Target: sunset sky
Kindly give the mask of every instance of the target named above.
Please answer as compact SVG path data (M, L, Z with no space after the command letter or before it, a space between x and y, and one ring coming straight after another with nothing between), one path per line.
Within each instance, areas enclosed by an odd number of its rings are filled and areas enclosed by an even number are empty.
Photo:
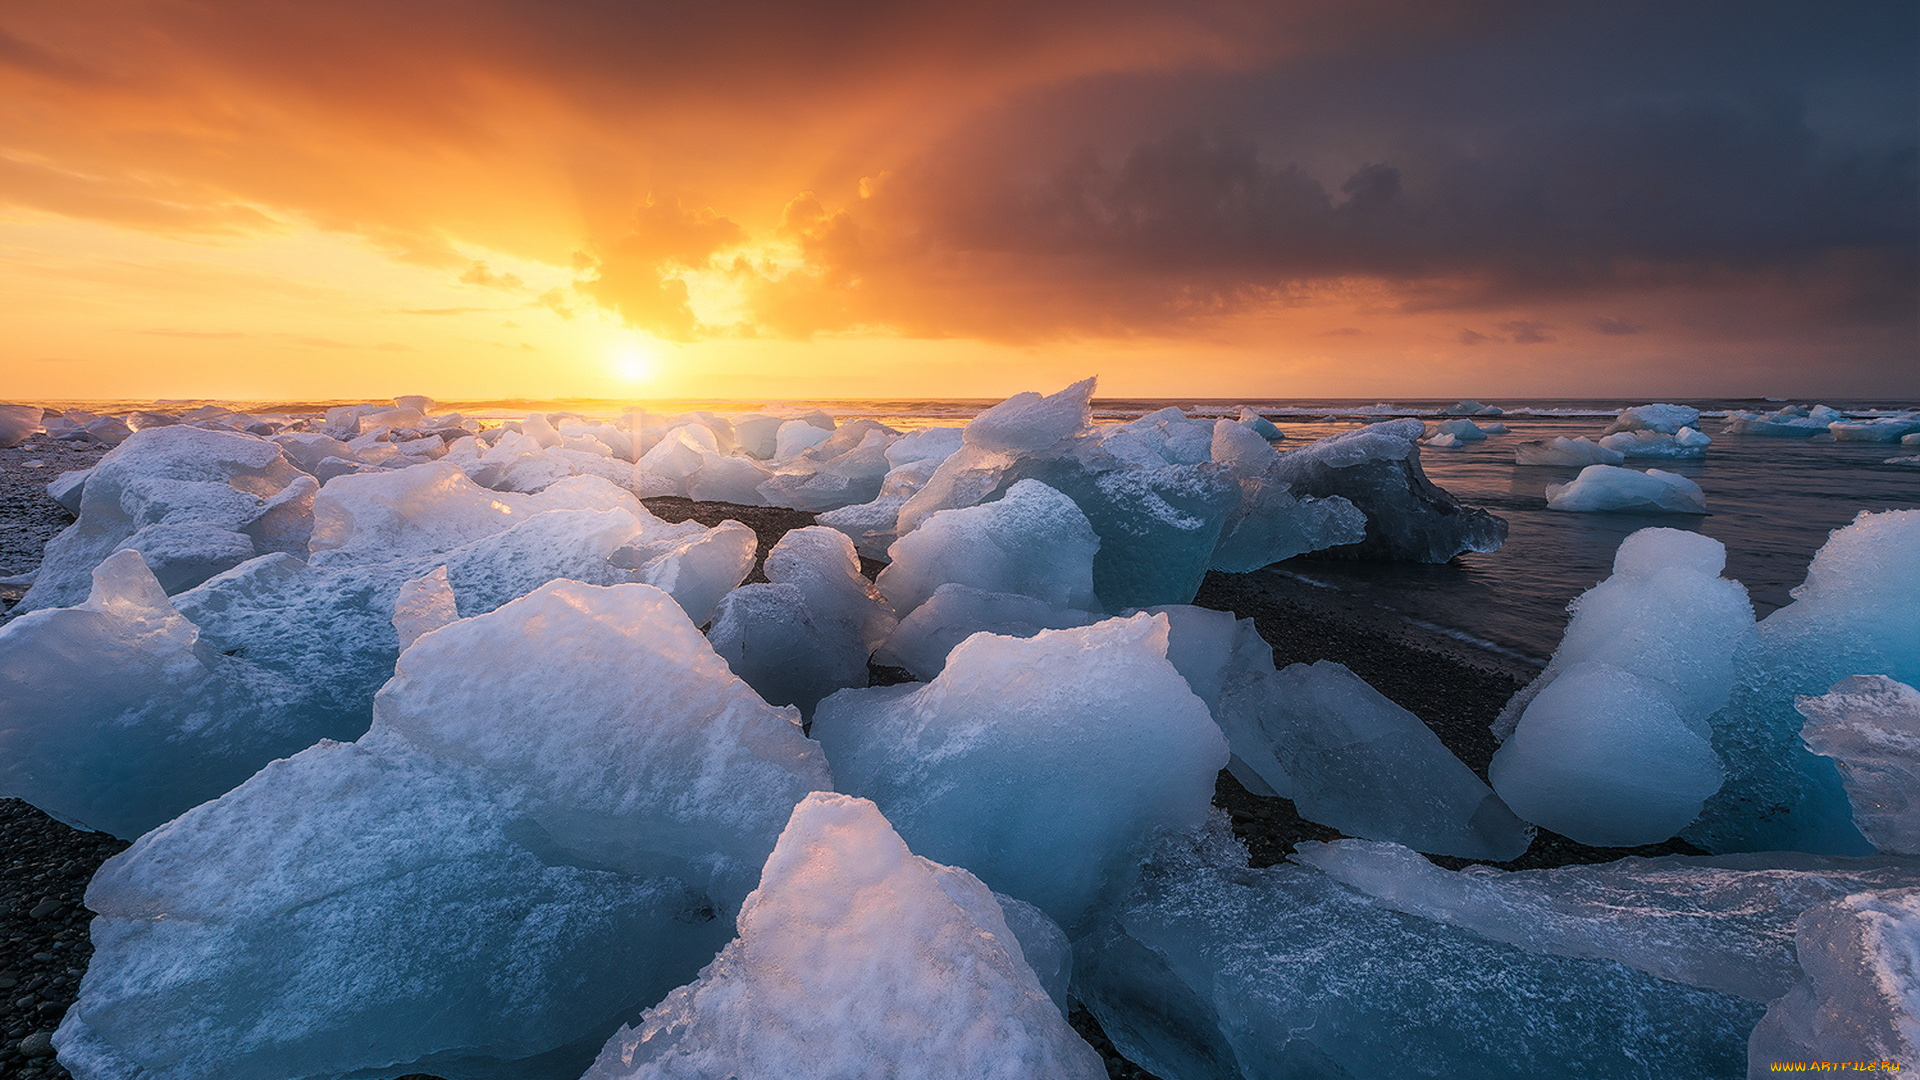
M0 399L469 397L989 397L1099 374L1105 396L1920 396L1919 5L1905 2L1278 2L658 3L605 0L121 0L0 1Z

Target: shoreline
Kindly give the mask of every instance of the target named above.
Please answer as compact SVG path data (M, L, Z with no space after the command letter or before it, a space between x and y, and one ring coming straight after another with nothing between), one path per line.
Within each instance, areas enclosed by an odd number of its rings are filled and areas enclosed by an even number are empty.
M1495 746L1488 726L1507 700L1538 671L1523 659L1483 649L1362 603L1340 604L1341 593L1315 587L1281 568L1245 574L1208 573L1194 604L1254 619L1278 666L1327 659L1344 664L1398 704L1415 713L1483 780ZM31 1058L21 1047L37 1052L74 999L91 947L86 935L85 887L100 863L128 845L115 837L70 829L17 799L0 799L0 948L0 1071L23 1077L66 1077L49 1052ZM16 574L38 565L40 546L73 520L43 489L63 469L86 467L104 451L41 447L0 451L0 559L0 568ZM1282 862L1299 841L1334 839L1337 831L1299 817L1289 800L1252 795L1222 771L1213 802L1228 813L1256 868ZM803 511L659 497L642 500L648 510L667 521L739 521L756 531L759 553L747 581L763 581L762 564L769 549L787 530L812 524L816 515ZM1628 855L1699 853L1678 839L1634 849L1600 849L1574 843L1542 830L1522 857L1497 867L1519 869L1608 861ZM1075 1009L1070 1021L1103 1057L1114 1080L1152 1080L1152 1076L1120 1058L1084 1009ZM875 666L869 670L873 685L901 681L906 673ZM0 585L0 605L10 609L26 587ZM1470 860L1430 855L1437 864L1456 870ZM871 578L883 564L863 559L862 570ZM20 462L45 459L43 469L21 470Z

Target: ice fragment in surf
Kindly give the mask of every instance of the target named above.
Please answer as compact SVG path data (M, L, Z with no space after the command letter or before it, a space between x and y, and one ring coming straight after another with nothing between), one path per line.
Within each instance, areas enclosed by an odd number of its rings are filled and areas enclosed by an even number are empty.
M1264 439L1271 441L1280 441L1286 437L1282 429L1252 409L1243 407L1240 412L1237 422L1245 426Z
M1565 484L1549 484L1546 489L1548 509L1576 512L1622 512L1706 514L1705 496L1697 483L1683 476L1657 469L1641 471L1612 465L1597 464L1586 466L1575 480Z
M1503 801L1442 744L1426 725L1338 663L1323 661L1311 665L1295 664L1277 672L1253 670L1224 684L1217 713L1240 762L1257 774L1274 793L1293 800L1302 816L1353 835L1401 843L1420 850L1463 857L1506 860L1526 850L1532 834Z
M1189 828L1204 818L1228 750L1206 708L1167 659L1166 617L1143 614L1076 629L1045 631L1025 640L977 633L953 650L942 673L930 683L840 692L821 703L812 723L842 789L874 800L916 851L972 871L996 889L1034 904L1070 931L1093 904L1127 887L1142 843L1156 827Z
M1600 446L1584 436L1570 438L1558 436L1547 439L1517 443L1515 455L1516 464L1582 467L1593 464L1621 465L1625 459L1625 454Z
M1749 1046L1749 1076L1767 1076L1771 1063L1785 1061L1910 1062L1920 1055L1920 888L1865 891L1821 905L1803 914L1795 930L1795 948L1804 976L1799 983L1774 1002L1753 1030Z
M237 563L243 546L253 553L280 551L304 553L315 481L295 468L272 442L249 435L171 425L139 432L102 457L83 486L79 519L48 543L37 581L14 610L21 612L77 604L86 599L93 567L120 548L149 540L156 551L150 564L161 581L177 592Z
M1467 507L1428 480L1419 465L1418 441L1424 430L1422 422L1412 418L1380 423L1323 439L1283 454L1268 478L1289 485L1293 498L1342 496L1367 516L1365 540L1329 549L1329 553L1354 557L1440 563L1466 551L1496 551L1506 539L1507 523L1486 511Z
M1099 617L1084 611L1060 606L1022 594L990 592L953 582L940 585L929 599L912 610L873 655L876 663L904 668L920 680L931 680L941 672L952 649L975 633L986 632L1005 637L1030 637L1044 629L1064 629L1094 623Z
M1805 719L1800 736L1809 750L1835 760L1851 806L1854 826L1880 851L1920 855L1920 690L1883 676L1854 676L1837 683L1827 695L1798 697L1797 708Z
M1909 414L1900 416L1884 417L1868 420L1834 420L1827 427L1836 442L1891 443L1902 441L1909 434L1920 433L1920 414Z
M1738 666L1732 700L1712 721L1715 746L1728 765L1728 783L1708 805L1687 838L1713 851L1801 850L1838 854L1861 854L1872 849L1852 823L1852 810L1832 760L1809 753L1799 736L1803 718L1795 709L1796 696L1825 694L1836 682L1853 675L1882 675L1911 686L1920 685L1920 622L1914 619L1915 597L1920 597L1920 509L1859 514L1850 525L1834 531L1810 564L1806 582L1794 591L1795 600L1758 623L1758 647Z
M1699 411L1693 407L1669 404L1649 404L1622 410L1606 430L1606 434L1637 431L1648 431L1657 433L1674 434L1684 427L1697 426L1700 416Z
M1801 976L1793 948L1794 922L1808 909L1857 891L1920 884L1920 863L1886 857L1855 859L1781 853L1752 856L1628 858L1609 863L1512 872L1477 866L1448 872L1402 846L1358 840L1298 844L1294 858L1402 912L1455 926L1532 952L1612 960L1667 980L1765 1003L1788 991Z
M877 586L903 616L927 600L940 585L953 582L988 591L1028 595L1057 606L1094 610L1093 563L1101 543L1076 501L1041 482L1022 479L995 502L937 513L912 533L903 536L890 547L891 564L877 576Z
M1107 1075L1099 1056L1073 1032L1039 983L992 893L974 875L915 856L868 800L823 793L808 796L796 809L739 917L739 934L692 984L680 988L610 1040L583 1080L785 1080L790 1077L891 1076L964 1080L1096 1080Z
M490 614L449 625L410 648L377 701L375 730L357 744L324 743L268 767L226 797L196 808L109 862L90 888L97 951L59 1038L75 1074L85 1077L267 1078L429 1070L449 1075L495 1074L552 1053L540 1068L566 1076L583 1067L621 1019L691 976L727 937L729 914L746 893L796 801L829 783L818 749L801 735L789 712L768 707L727 671L673 600L653 588L557 582Z
M1643 1078L1736 1075L1759 1005L1734 997L1670 983L1608 961L1541 955L1391 909L1306 866L1251 869L1223 819L1205 833L1166 844L1140 875L1138 888L1092 933L1075 941L1076 992L1125 1056L1164 1078L1339 1076L1362 1080L1418 1076Z

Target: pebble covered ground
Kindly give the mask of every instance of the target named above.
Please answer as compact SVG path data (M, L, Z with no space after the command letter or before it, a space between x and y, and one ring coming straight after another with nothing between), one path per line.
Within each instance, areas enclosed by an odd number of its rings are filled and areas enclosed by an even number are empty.
M0 1038L0 1076L63 1078L69 1074L53 1060L49 1037L75 996L91 950L86 934L85 887L100 863L127 845L117 838L70 829L18 800L0 799ZM1209 574L1195 603L1253 618L1280 665L1329 659L1345 664L1389 697L1418 715L1482 778L1495 747L1487 726L1530 672L1497 657L1475 658L1445 644L1420 642L1368 618L1331 608L1265 572L1251 575ZM47 495L43 485L63 470L89 467L104 451L36 440L29 446L0 451L0 568L14 574L38 566L40 547L72 519ZM1297 841L1336 839L1338 832L1300 818L1288 800L1251 795L1223 771L1215 796L1259 867L1283 861ZM755 529L761 559L784 531L812 523L813 515L798 511L658 498L645 500L650 511L670 521L693 519L710 526L730 517ZM1694 849L1678 840L1631 850L1589 848L1542 831L1526 855L1502 866L1513 869L1610 860L1628 854L1693 853ZM1117 1052L1089 1013L1076 1007L1069 1021L1102 1055L1112 1080L1156 1080ZM25 588L0 586L0 606L11 607ZM875 684L899 681L905 673L876 667ZM765 580L758 560L750 580ZM1456 867L1465 861L1441 857L1435 861ZM870 576L880 565L862 560ZM417 1074L403 1080L434 1080Z

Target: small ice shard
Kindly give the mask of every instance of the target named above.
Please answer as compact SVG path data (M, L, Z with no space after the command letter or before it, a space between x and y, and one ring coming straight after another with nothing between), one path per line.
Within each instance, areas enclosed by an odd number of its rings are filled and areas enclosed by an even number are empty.
M929 599L914 609L875 652L876 663L901 667L925 682L940 674L952 649L975 633L986 632L1005 637L1030 637L1045 629L1062 629L1087 625L1100 617L1084 611L1060 606L1023 594L991 592L956 583L941 584Z
M1804 718L1795 708L1797 695L1822 695L1842 679L1861 674L1882 675L1911 686L1920 685L1920 626L1913 617L1914 597L1920 595L1920 509L1859 514L1850 525L1834 531L1810 564L1806 582L1793 591L1794 601L1758 623L1758 647L1738 667L1732 701L1712 719L1715 747L1728 765L1729 781L1685 836L1711 851L1799 850L1836 854L1865 854L1872 847L1854 825L1852 808L1832 759L1810 753L1799 737Z
M869 800L818 792L800 802L739 916L739 934L702 973L610 1039L583 1080L785 1080L792 1077L900 1076L936 1080L1098 1080L1107 1074L1100 1058L1070 1027L1043 989L993 895L973 874L914 855Z
M1920 884L1920 864L1896 859L1850 859L1780 853L1754 856L1628 858L1609 863L1512 872L1477 866L1460 871L1446 871L1404 847L1361 840L1298 844L1293 860L1316 869L1403 912L1456 926L1532 952L1612 960L1667 980L1765 1003L1785 993L1801 978L1793 947L1794 923L1808 909L1857 891Z
M1603 436L1597 444L1603 449L1610 450L1629 458L1693 459L1704 457L1712 438L1690 427L1681 427L1677 433L1666 433L1649 430L1638 430L1619 432Z
M1486 433L1470 419L1460 418L1437 422L1427 440L1432 443L1439 436L1452 436L1456 442L1485 441Z
M1205 706L1167 659L1168 619L1143 614L1076 629L1043 631L1025 640L978 633L953 650L942 673L930 683L840 692L820 703L812 726L843 790L875 800L912 847L932 858L969 869L998 890L1034 904L1070 931L1097 901L1124 890L1136 869L1139 847L1157 827L1189 828L1205 817L1228 748Z
M445 566L438 566L427 574L403 583L397 592L393 623L399 642L402 653L423 635L459 619L455 596L449 583Z
M0 404L0 448L16 447L41 429L42 409L36 406L9 404Z
M975 506L1002 490L1005 477L1015 460L1014 455L966 445L941 460L934 472L901 504L894 530L898 536L907 536L937 512Z
M903 616L926 601L940 585L955 582L988 591L1025 594L1057 606L1094 611L1093 564L1101 542L1076 502L1040 481L1022 479L995 502L939 512L889 548L891 563L876 579L879 589Z
M1565 484L1549 484L1546 489L1548 509L1576 512L1660 512L1690 514L1706 514L1704 494L1698 484L1686 477L1657 469L1641 471L1612 465L1597 464L1586 466L1575 480Z
M1356 836L1401 843L1420 850L1463 857L1502 860L1515 858L1527 849L1532 834L1495 793L1442 744L1426 725L1337 662L1322 661L1232 680L1222 689L1218 714L1236 756L1277 794L1293 800L1302 816Z
M1090 401L1096 380L1089 377L1045 398L1033 391L1017 394L978 414L964 429L963 438L966 445L991 452L1008 453L1040 451L1088 428L1092 422Z
M1365 540L1329 549L1329 554L1433 563L1445 562L1464 551L1494 552L1506 541L1506 521L1482 510L1467 507L1428 480L1420 467L1417 441L1425 431L1421 421L1409 418L1381 423L1322 439L1282 455L1269 479L1289 485L1294 498L1343 496L1367 516Z
M1834 759L1851 805L1854 825L1879 851L1920 855L1920 690L1884 676L1849 676L1822 696L1799 696L1796 706L1805 719L1800 736L1810 751Z
M86 598L92 569L107 556L129 545L140 548L134 537L149 526L168 526L144 536L156 550L152 565L162 581L178 592L233 564L243 545L254 553L305 550L304 528L316 482L295 468L272 442L249 435L172 425L136 433L100 459L85 482L77 520L47 544L38 580L15 608L19 612L77 604Z
M1287 436L1277 425L1249 407L1242 407L1237 422L1245 426L1264 439L1271 441L1281 441Z
M1627 536L1616 553L1613 574L1572 603L1573 617L1552 661L1535 681L1515 696L1495 723L1495 735L1506 740L1489 767L1494 787L1520 816L1581 842L1601 846L1627 846L1664 840L1689 825L1725 778L1708 720L1726 704L1736 681L1736 664L1754 645L1752 608L1742 585L1721 576L1726 549L1716 540L1683 530L1651 528Z
M81 507L85 482L92 469L84 469L63 472L46 486L49 496L70 513L77 516Z
M1622 411L1606 430L1606 435L1620 432L1643 431L1672 434L1684 427L1697 426L1700 416L1699 411L1693 407L1669 404L1651 404L1629 408Z
M1515 464L1583 467L1593 464L1621 465L1626 455L1600 446L1584 436L1570 438L1557 436L1548 439L1522 442L1516 445Z
M1775 1062L1875 1062L1877 1071L1892 1072L1920 1057L1920 940L1920 888L1863 892L1824 904L1803 914L1795 931L1795 949L1805 978L1772 1005L1753 1031L1749 1045L1749 1077L1771 1076Z
M1920 432L1915 432L1902 437L1899 444L1904 448L1920 448Z
M1203 832L1168 841L1142 871L1137 889L1093 932L1075 941L1075 991L1125 1057L1170 1080L1222 1077L1338 1077L1362 1080L1455 1075L1500 1080L1553 1076L1615 1080L1736 1075L1760 1006L1739 998L1671 983L1609 961L1543 955L1391 909L1315 870L1295 864L1252 870L1221 815Z
M1423 440L1426 444L1434 448L1447 449L1455 449L1465 446L1462 437L1451 432L1443 432Z
M1883 464L1911 467L1920 467L1920 455L1904 455L1884 459Z

